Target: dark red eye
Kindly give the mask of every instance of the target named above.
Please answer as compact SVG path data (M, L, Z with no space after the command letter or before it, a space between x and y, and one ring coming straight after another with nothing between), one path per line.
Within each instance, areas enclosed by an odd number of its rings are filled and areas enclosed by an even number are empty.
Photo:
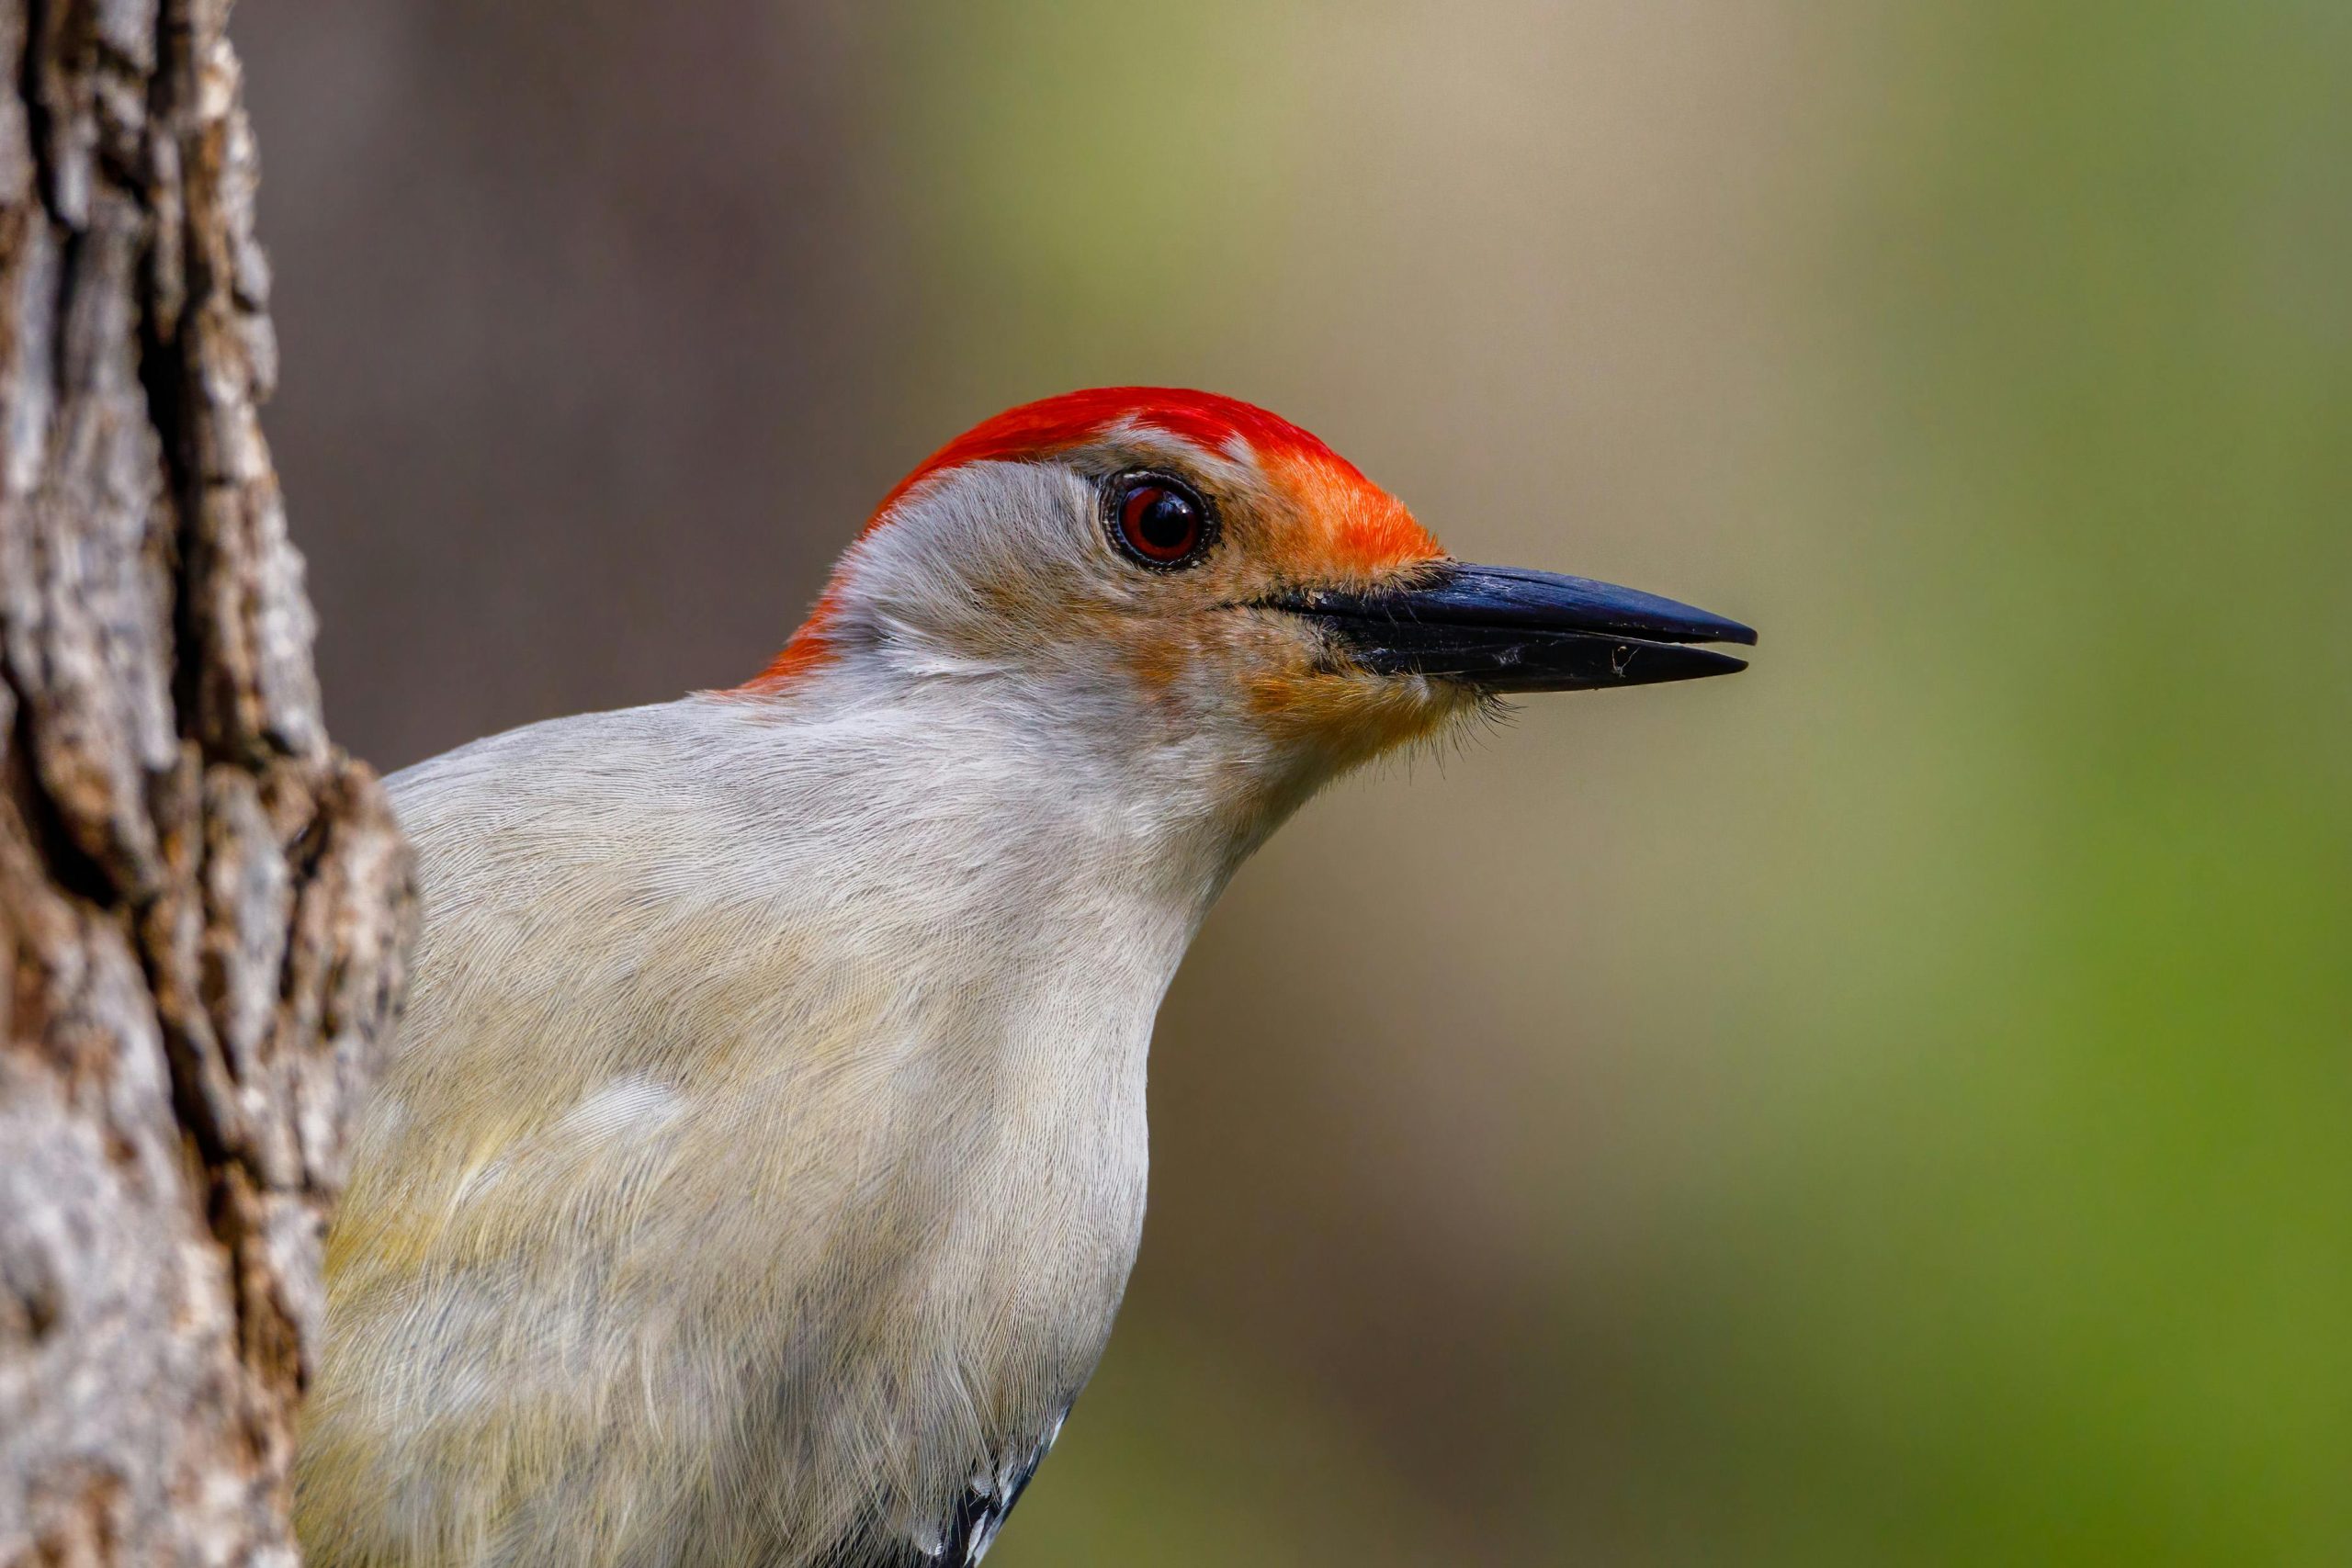
M1204 553L1211 533L1207 507L1194 492L1179 482L1157 474L1130 477L1114 493L1114 521L1118 541L1134 558L1148 565L1163 568L1189 565Z

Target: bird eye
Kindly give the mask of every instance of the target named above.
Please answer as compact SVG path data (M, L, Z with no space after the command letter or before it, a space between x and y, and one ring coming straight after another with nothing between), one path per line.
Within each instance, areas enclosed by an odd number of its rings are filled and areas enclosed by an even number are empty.
M1143 474L1125 477L1112 491L1112 522L1116 542L1132 557L1144 565L1166 570L1189 566L1200 559L1213 539L1213 525L1205 502L1188 487L1161 474Z

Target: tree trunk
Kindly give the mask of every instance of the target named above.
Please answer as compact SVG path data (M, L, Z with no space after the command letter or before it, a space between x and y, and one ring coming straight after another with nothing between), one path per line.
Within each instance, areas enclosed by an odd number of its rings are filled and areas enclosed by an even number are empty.
M311 660L311 616L255 411L274 375L266 265L251 231L255 162L220 0L0 0L0 1564L295 1562L288 1507L293 1425L321 1304L320 1235L340 1180L350 1116L397 1004L412 908L406 859L378 783L327 743Z

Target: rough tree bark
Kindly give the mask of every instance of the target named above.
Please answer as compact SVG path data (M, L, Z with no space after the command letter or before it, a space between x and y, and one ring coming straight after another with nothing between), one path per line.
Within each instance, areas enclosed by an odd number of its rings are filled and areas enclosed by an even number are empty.
M252 235L254 154L220 0L0 0L0 1564L294 1562L288 1470L307 1345L321 1307L320 1235L342 1174L345 1126L396 1004L412 909L405 854L374 777L328 745L311 660L311 616L255 411L274 375L266 265Z

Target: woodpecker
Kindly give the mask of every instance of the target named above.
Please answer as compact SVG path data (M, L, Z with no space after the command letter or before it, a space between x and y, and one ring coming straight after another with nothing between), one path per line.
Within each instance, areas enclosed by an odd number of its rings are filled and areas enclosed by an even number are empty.
M919 1568L980 1562L1104 1348L1136 1249L1146 1197L1145 1063L1155 1013L1193 934L1238 864L1322 783L1388 750L1431 736L1510 694L1634 685L1736 671L1742 661L1698 643L1755 641L1748 627L1669 600L1577 578L1455 562L1392 496L1312 435L1258 407L1197 391L1129 388L1077 392L1007 411L947 445L888 493L778 657L747 684L648 706L551 720L475 742L393 775L390 789L416 855L425 914L402 1036L363 1116L327 1253L328 1304L299 1453L298 1526L313 1563Z

